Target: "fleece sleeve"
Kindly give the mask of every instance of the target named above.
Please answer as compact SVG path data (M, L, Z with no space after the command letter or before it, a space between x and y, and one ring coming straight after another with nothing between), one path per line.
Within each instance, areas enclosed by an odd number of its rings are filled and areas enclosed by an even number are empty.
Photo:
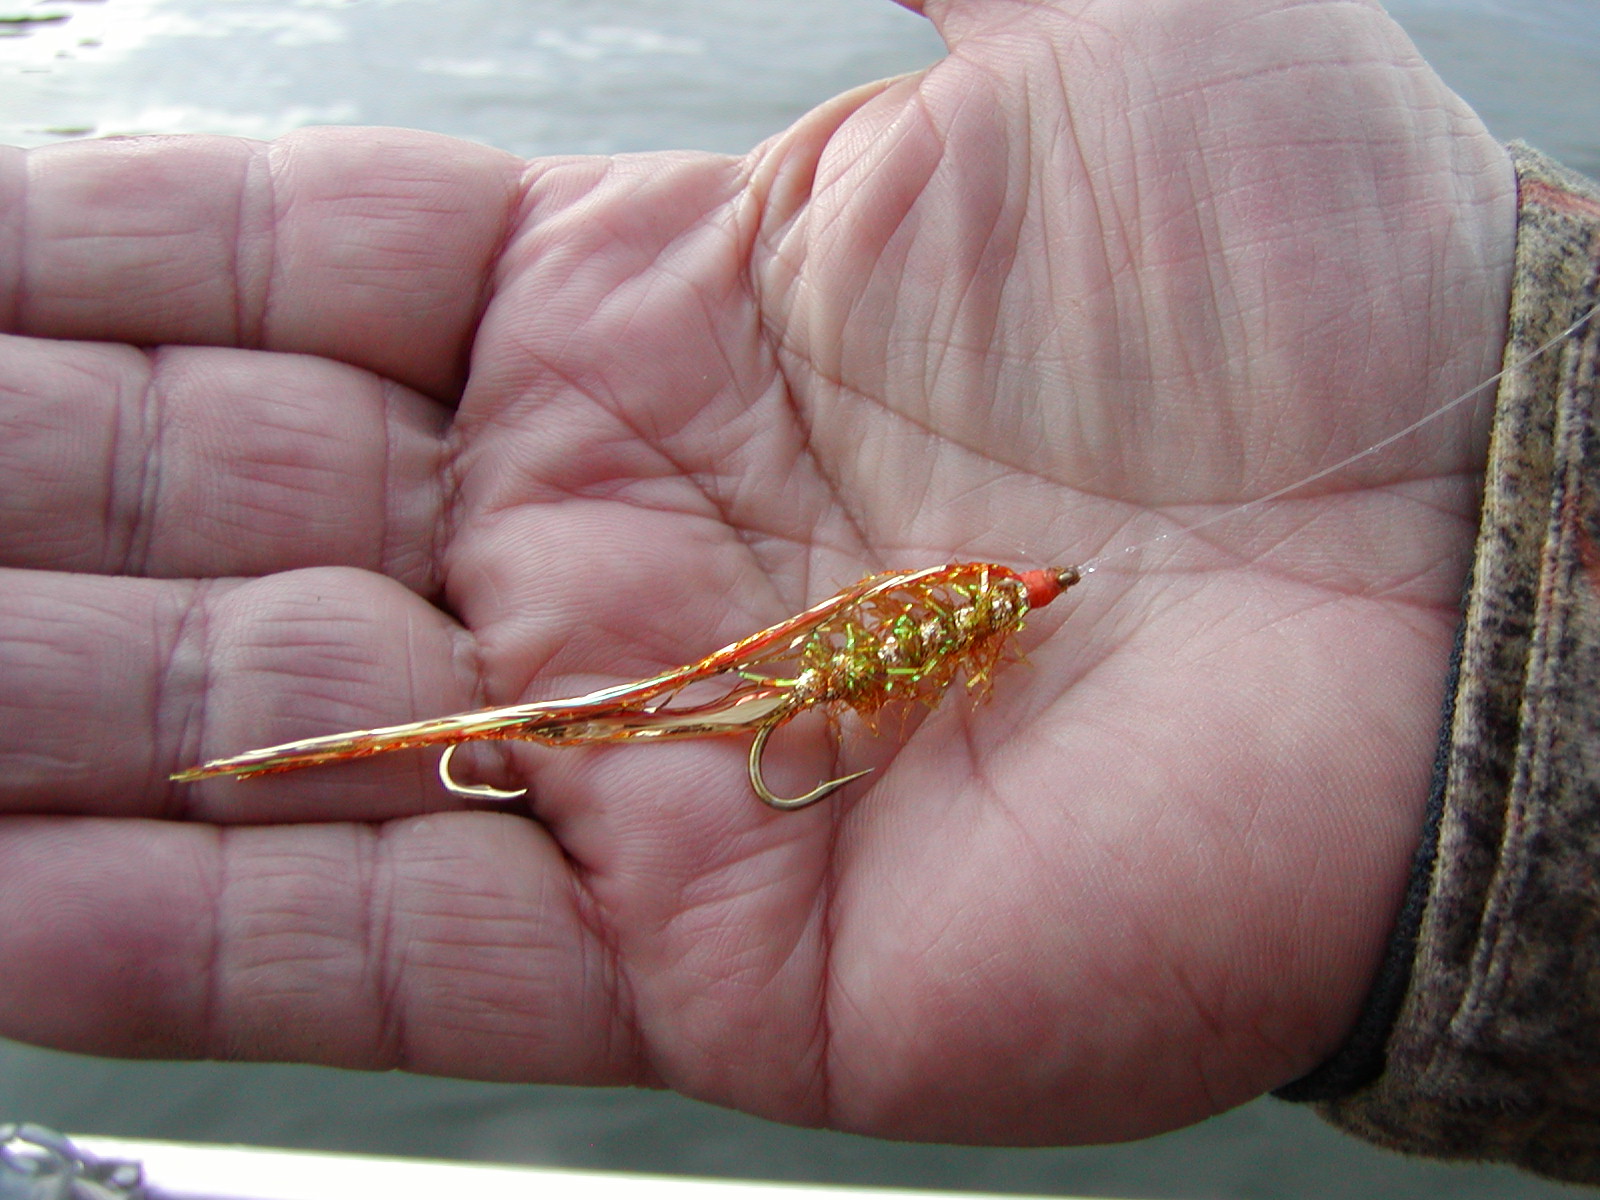
M1597 412L1600 316L1561 336L1600 300L1600 188L1524 146L1512 146L1519 186L1517 242L1504 377L1498 390L1479 535L1438 761L1428 826L1387 968L1352 1041L1329 1064L1278 1094L1316 1102L1324 1117L1355 1134L1398 1150L1440 1157L1499 1160L1565 1180L1600 1183L1600 416ZM1548 353L1529 358L1551 339L1560 339Z

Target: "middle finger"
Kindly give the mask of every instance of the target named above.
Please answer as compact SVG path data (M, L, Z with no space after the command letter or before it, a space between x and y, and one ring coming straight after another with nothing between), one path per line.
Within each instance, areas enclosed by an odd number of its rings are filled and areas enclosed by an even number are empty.
M448 416L443 406L366 371L315 357L232 349L183 347L147 351L125 346L0 336L0 565L33 569L171 578L265 574L303 566L348 565L381 572L426 595L435 589L442 503L441 470Z

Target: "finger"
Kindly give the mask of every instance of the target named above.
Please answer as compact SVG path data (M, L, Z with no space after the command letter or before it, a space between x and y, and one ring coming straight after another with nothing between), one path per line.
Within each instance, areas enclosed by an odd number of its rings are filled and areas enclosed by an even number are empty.
M318 129L296 133L269 144L209 137L119 139L58 145L0 159L0 200L7 201L0 225L0 262L13 264L9 278L0 274L0 316L7 331L44 337L240 346L318 354L374 370L436 396L452 394L464 376L467 350L493 261L514 211L521 163L505 153L433 135L395 130Z
M632 1082L631 1039L621 1034L612 960L579 919L578 898L556 847L530 822L505 816L457 813L381 826L331 825L227 831L168 823L7 818L0 825L0 1034L63 1049L117 1055L286 1059L363 1068L396 1068L489 1078L606 1083Z
M424 593L437 586L435 550L441 518L440 465L446 414L437 404L364 371L317 358L211 348L180 348L152 353L97 343L67 343L0 336L0 564L39 569L168 577L251 575L327 563L381 571Z
M181 582L0 570L0 676L8 683L0 697L0 812L191 816L226 822L381 817L450 805L423 755L399 752L364 762L245 781L219 779L196 785L169 784L168 774L206 759L316 734L380 726L476 707L475 662L467 636L439 611L382 576L337 568L282 573L258 581Z

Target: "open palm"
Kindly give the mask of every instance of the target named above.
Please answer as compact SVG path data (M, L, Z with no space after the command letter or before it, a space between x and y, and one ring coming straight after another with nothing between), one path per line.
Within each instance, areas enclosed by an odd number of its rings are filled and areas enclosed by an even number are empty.
M267 146L205 138L81 144L0 159L0 549L0 1034L96 1053L282 1058L508 1079L659 1084L777 1118L907 1137L1024 1142L1129 1137L1203 1116L1312 1067L1352 1019L1385 938L1417 830L1482 460L1481 411L1464 406L1405 445L1274 502L1149 545L1343 459L1493 371L1508 279L1513 191L1503 153L1374 5L1269 0L1117 0L1031 4L929 3L953 53L929 71L844 95L742 160L695 154L519 161L474 146L398 131L309 131ZM773 740L769 776L790 791L865 765L876 773L819 807L785 815L750 797L738 740L481 754L475 774L531 788L520 811L461 811L416 753L253 781L170 786L170 770L274 741L589 690L691 660L876 570L982 557L1027 566L1098 559L1085 584L1031 621L992 701L885 721L883 736L801 720Z

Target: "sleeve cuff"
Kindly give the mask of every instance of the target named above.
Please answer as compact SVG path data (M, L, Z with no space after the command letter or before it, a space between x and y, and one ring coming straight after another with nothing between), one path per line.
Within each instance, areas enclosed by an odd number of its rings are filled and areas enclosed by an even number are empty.
M1498 391L1480 529L1426 832L1388 960L1351 1039L1329 1062L1277 1094L1313 1102L1332 1123L1390 1148L1440 1157L1501 1160L1569 1181L1600 1182L1600 416L1596 406L1600 358L1600 317L1530 363L1523 360L1600 302L1600 188L1525 146L1512 146L1519 196L1516 258L1504 377Z

